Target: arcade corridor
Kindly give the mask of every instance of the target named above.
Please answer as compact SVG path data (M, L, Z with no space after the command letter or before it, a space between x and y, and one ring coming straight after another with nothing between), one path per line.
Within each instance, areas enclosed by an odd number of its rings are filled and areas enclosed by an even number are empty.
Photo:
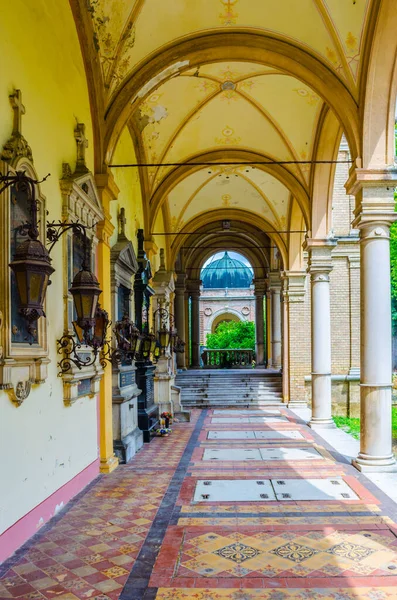
M314 598L321 600L392 599L397 597L397 506L331 448L287 408L270 408L266 410L213 409L193 412L191 423L175 423L171 437L153 439L128 463L107 476L100 476L34 537L1 567L0 599L49 599L194 600L299 600Z

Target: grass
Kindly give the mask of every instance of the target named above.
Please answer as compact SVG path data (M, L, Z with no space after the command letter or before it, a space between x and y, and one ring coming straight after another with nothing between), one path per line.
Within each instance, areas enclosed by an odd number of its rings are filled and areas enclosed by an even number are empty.
M359 440L360 434L360 418L353 418L338 416L334 416L333 419L337 427L338 427L350 434L355 438ZM392 431L393 439L397 439L397 406L392 406Z

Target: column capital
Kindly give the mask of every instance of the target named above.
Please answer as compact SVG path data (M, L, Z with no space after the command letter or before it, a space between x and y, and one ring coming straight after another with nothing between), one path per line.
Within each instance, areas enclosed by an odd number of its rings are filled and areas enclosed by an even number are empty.
M395 212L394 189L397 185L397 169L396 167L381 169L369 169L351 168L349 178L345 185L347 192L356 196L355 220L353 222L353 227L362 230L369 226L389 227L397 218L397 214Z
M337 241L331 238L321 239L317 239L307 238L303 245L303 249L307 251L309 256L307 272L311 274L313 280L314 275L318 280L318 276L328 277L328 275L333 269L331 253L333 249L337 245Z
M281 279L281 275L279 271L270 271L268 274L267 283L268 281L268 287L270 291L281 292L281 288L282 284Z
M175 289L175 293L177 294L181 294L185 293L186 289L186 280L187 278L186 273L177 272L176 274Z
M187 279L186 283L186 287L188 291L191 296L200 296L201 290L200 290L202 282L201 280L191 280Z
M366 169L358 168L353 164L349 172L349 177L345 184L346 193L349 195L357 195L363 188L390 188L393 190L397 185L397 168L393 166L393 167L381 169Z
M267 280L264 278L255 278L254 280L253 278L254 290L254 295L257 296L264 296L267 290Z
M95 181L98 192L103 208L108 210L110 201L116 200L118 197L120 191L114 179L113 173L109 170L105 173L95 174Z
M304 302L305 295L306 289L306 273L303 271L285 271L281 273L281 277L283 284L283 289L282 294L284 302Z

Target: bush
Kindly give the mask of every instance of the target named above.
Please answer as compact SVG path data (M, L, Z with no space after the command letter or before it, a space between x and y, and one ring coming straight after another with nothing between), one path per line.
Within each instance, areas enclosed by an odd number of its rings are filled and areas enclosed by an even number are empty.
M207 336L206 347L209 349L234 349L241 348L255 350L255 326L254 322L248 321L230 321L226 322L221 322L216 329L215 333L209 334Z

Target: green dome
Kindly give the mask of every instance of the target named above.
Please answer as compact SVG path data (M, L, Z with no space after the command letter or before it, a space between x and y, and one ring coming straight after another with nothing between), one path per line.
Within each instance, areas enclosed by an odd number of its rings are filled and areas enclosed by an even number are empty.
M242 262L232 258L225 252L224 256L220 259L213 261L206 267L202 269L201 276L203 287L207 289L230 288L249 288L252 282L253 275L251 269Z

